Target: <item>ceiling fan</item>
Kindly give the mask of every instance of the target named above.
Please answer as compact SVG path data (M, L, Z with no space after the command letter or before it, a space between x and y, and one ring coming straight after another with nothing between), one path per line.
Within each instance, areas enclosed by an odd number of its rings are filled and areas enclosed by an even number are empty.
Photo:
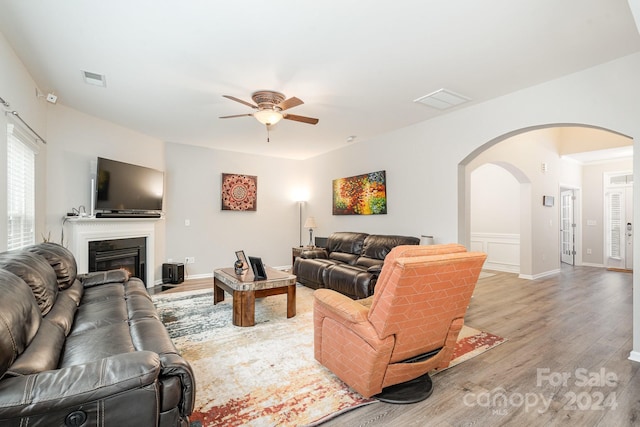
M252 116L269 128L277 123L282 119L291 120L314 125L318 123L319 119L291 114L284 112L289 109L303 104L303 101L296 97L286 98L284 94L278 92L266 90L261 90L253 93L251 97L255 104L243 100L229 95L222 96L250 107L257 111L251 114L244 114L225 116L219 117L222 119L248 116Z

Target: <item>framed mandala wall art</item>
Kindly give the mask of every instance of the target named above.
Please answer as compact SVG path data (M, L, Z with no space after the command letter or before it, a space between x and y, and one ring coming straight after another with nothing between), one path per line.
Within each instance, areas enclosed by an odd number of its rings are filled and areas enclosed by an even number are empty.
M222 173L222 187L221 196L222 210L247 211L257 211L257 176L237 174Z

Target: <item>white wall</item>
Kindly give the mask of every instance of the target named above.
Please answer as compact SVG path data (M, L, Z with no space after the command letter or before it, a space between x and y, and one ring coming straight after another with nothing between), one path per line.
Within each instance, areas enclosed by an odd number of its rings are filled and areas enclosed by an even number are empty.
M291 264L291 248L299 245L299 206L295 201L297 190L307 187L300 161L273 158L167 143L166 148L167 209L166 214L167 235L166 246L166 258L178 262L184 262L185 257L195 257L195 263L187 265L185 274L192 277L212 276L214 268L229 267L235 260L235 251L244 249L246 256L259 256L269 266L285 266ZM221 173L233 173L257 176L258 194L257 211L221 211ZM185 220L189 221L189 226L185 225Z
M513 175L503 168L493 164L486 164L471 172L471 183L472 187L471 198L471 233L519 234L520 224L520 206L519 201L520 185Z

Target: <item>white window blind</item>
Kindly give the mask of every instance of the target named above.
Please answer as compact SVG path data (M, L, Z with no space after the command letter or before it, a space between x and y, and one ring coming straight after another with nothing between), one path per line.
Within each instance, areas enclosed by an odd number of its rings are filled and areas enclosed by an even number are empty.
M620 258L621 256L622 232L623 234L622 225L622 199L620 193L611 193L607 195L607 215L609 220L608 225L608 233L607 246L608 256L614 258Z
M25 135L23 135L15 125L8 124L7 151L7 216L8 220L7 235L7 250L18 249L35 243L35 164L36 148Z

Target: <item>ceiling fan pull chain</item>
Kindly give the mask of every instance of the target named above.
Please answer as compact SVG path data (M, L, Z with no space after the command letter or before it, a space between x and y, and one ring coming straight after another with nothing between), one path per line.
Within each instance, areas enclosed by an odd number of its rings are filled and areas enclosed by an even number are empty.
M270 142L270 128L267 124L266 129L267 127L267 142Z

